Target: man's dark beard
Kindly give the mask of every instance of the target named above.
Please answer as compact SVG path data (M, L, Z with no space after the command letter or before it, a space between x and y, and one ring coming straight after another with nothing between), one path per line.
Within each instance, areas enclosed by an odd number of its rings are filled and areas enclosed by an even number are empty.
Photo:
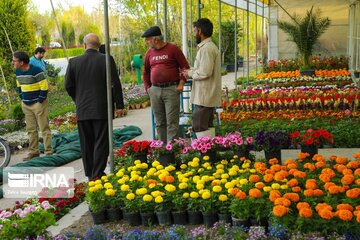
M197 44L201 43L201 39L200 36L195 36L196 42Z

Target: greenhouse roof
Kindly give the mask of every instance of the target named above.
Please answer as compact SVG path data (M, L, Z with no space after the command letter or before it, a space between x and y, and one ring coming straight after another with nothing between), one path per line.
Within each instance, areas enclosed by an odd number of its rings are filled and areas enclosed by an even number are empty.
M222 2L235 7L235 5L240 9L247 10L247 4L249 1L249 11L258 15L264 15L266 18L268 15L268 0L225 0L220 1ZM264 8L264 12L263 14L263 10Z

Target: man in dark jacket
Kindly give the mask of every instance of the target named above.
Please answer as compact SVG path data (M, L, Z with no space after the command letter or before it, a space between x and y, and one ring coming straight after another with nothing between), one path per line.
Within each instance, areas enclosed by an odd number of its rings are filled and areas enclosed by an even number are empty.
M85 174L90 180L105 175L104 171L106 167L107 160L109 153L108 126L107 99L106 70L106 56L98 51L100 44L100 39L96 34L90 33L84 37L84 46L86 50L83 55L70 59L65 77L65 87L68 93L75 102L82 156ZM117 76L116 66L113 58L111 56L111 71L113 99L116 109L124 109L122 90L118 74Z

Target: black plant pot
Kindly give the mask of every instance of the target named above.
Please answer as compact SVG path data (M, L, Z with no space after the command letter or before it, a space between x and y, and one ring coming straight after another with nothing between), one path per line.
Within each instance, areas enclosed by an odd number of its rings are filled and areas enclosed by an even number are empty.
M268 223L267 219L263 218L259 220L258 220L254 218L250 218L250 220L249 221L251 226L264 226L266 230L268 227Z
M116 221L122 219L122 212L120 208L110 208L106 210L106 215L108 220L111 221Z
M142 225L147 226L153 226L156 222L156 216L154 212L151 212L147 213L140 213Z
M280 162L278 163L281 163L281 149L274 149L276 150L266 151L265 152L265 158L267 162L267 166L269 167L269 165L268 161L273 158L278 158L276 159Z
M233 154L238 156L239 158L244 157L247 159L249 159L250 155L250 151L247 149L245 150L235 150L234 149Z
M203 216L201 212L199 211L188 211L190 210L187 211L188 215L189 224L192 225L198 225L203 223Z
M129 225L133 226L137 226L141 225L141 218L139 212L124 212L124 219L126 219L126 220L129 224Z
M209 160L208 160L211 164L215 164L217 161L217 152L215 151L208 151L205 153L201 153L201 158L205 157L203 156L208 156L209 158Z
M315 70L313 69L309 69L311 70L300 70L300 75L303 76L311 76L315 75Z
M94 212L90 211L94 224L101 224L105 223L107 219L106 216L106 210L103 210L99 212L94 213L96 212Z
M132 157L132 161L134 162L135 160L139 160L143 163L147 163L147 155L145 154L138 154L130 156Z
M217 223L218 217L217 212L202 212L204 224L204 226L209 228L213 226L216 221Z
M315 154L318 154L318 148L317 146L301 145L301 152L304 153L308 153L310 154L309 158L312 159Z
M156 212L157 219L160 226L172 225L170 224L172 223L171 216L171 212L169 211L165 211L161 212Z
M179 225L186 225L187 223L187 212L185 211L174 211L172 212L171 212L173 220L173 223Z
M232 221L231 214L229 213L218 213L218 220L226 223L230 223L231 225Z
M238 227L244 227L248 228L250 225L249 220L247 219L241 219L233 217L232 218L232 225Z

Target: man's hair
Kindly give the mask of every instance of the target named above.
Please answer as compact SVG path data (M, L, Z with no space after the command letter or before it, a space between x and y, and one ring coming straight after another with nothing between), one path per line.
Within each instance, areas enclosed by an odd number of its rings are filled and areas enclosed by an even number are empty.
M86 35L85 36L83 40L84 43L90 46L94 47L99 48L101 44L100 43L100 39L97 35L93 33L90 33Z
M18 51L20 50L16 51L13 54L13 56L21 62L25 62L23 63L28 64L30 60L29 61L29 56L26 52L22 51Z
M201 30L201 33L203 33L203 35L207 37L211 37L213 33L213 24L209 19L205 18L201 18L197 20L197 21L193 23L193 26Z
M37 47L35 50L35 54L40 53L44 53L47 51L45 49L41 47Z

